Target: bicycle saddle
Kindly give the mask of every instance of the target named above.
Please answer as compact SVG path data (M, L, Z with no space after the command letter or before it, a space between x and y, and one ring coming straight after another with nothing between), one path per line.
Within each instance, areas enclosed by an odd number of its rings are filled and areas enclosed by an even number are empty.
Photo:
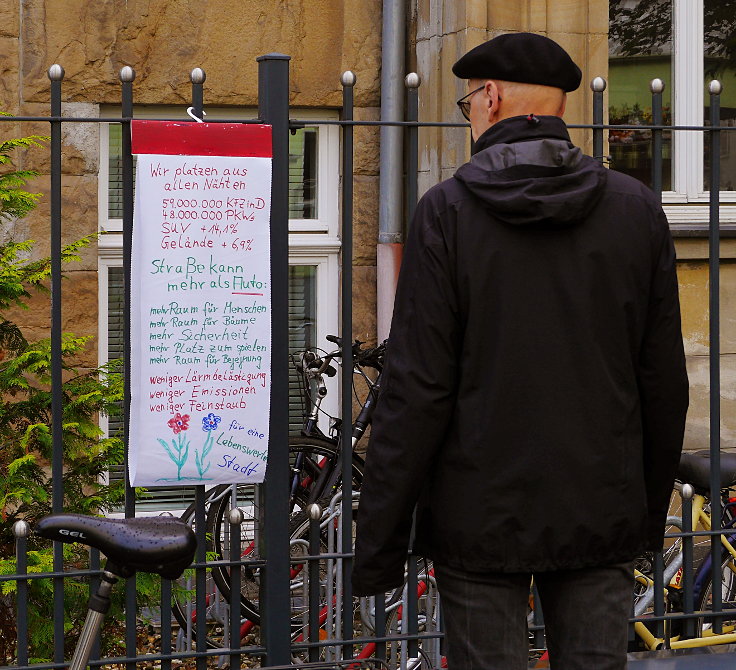
M705 450L694 452L682 452L677 475L677 479L684 483L689 483L700 493L710 491L710 451ZM721 451L720 456L720 489L727 488L736 484L736 454Z
M35 531L44 538L65 542L79 542L98 549L108 558L108 571L127 578L137 571L155 573L169 579L177 579L192 562L197 544L194 531L179 519L167 517L156 517L113 519L75 514L53 514L39 520Z

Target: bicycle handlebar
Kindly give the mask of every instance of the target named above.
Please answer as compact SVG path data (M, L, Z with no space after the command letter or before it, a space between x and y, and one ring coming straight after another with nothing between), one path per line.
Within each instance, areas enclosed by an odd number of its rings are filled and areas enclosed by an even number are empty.
M327 335L326 339L341 348L320 356L315 351L307 350L302 355L302 360L306 367L316 375L325 374L331 378L336 374L336 370L330 364L333 359L342 357L342 339L334 335ZM362 349L363 342L356 339L352 346L353 362L358 365L372 367L380 371L382 366L386 343L385 341L376 347Z

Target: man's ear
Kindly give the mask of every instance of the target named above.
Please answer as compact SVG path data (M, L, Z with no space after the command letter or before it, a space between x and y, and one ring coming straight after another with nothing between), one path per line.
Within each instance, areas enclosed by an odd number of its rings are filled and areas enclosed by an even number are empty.
M557 116L561 118L563 117L566 110L567 93L563 93L562 100Z
M485 91L486 95L485 102L487 106L487 118L490 123L494 122L498 113L499 103L499 88L495 81L489 80L485 82Z

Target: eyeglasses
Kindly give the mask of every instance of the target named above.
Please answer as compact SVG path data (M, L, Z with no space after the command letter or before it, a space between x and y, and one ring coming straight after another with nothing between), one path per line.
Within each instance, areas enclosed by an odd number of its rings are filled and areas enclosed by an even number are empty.
M470 121L470 111L471 103L470 98L476 93L484 89L485 88L485 84L470 92L461 98L456 102L463 116L466 120ZM497 100L502 101L502 99L499 95Z

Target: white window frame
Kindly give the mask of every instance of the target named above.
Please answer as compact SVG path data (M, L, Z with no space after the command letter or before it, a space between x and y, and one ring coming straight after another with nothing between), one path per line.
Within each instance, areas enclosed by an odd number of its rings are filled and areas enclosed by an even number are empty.
M699 126L704 125L705 90L704 55L704 0L673 0L673 47L672 90L673 124ZM705 133L701 131L673 131L673 190L663 192L662 197L666 212L671 223L708 223L708 207L703 205L709 202L709 193L703 186ZM720 191L721 213L721 222L736 222L736 191ZM691 205L685 207L675 205Z
M317 162L317 219L289 219L289 233L321 233L337 238L339 229L338 189L339 185L339 125L309 125L308 120L338 120L338 113L334 110L320 110L295 108L290 110L293 118L306 121L305 127L318 127ZM103 123L100 134L100 163L98 185L98 211L99 231L108 233L122 232L122 218L108 218L109 146L108 125ZM184 120L189 119L182 107L156 106L147 106L135 109L135 119L170 119L180 117ZM208 119L254 119L258 113L255 109L240 108L234 109L216 107L205 109ZM100 109L100 118L120 118L120 108L105 106Z

